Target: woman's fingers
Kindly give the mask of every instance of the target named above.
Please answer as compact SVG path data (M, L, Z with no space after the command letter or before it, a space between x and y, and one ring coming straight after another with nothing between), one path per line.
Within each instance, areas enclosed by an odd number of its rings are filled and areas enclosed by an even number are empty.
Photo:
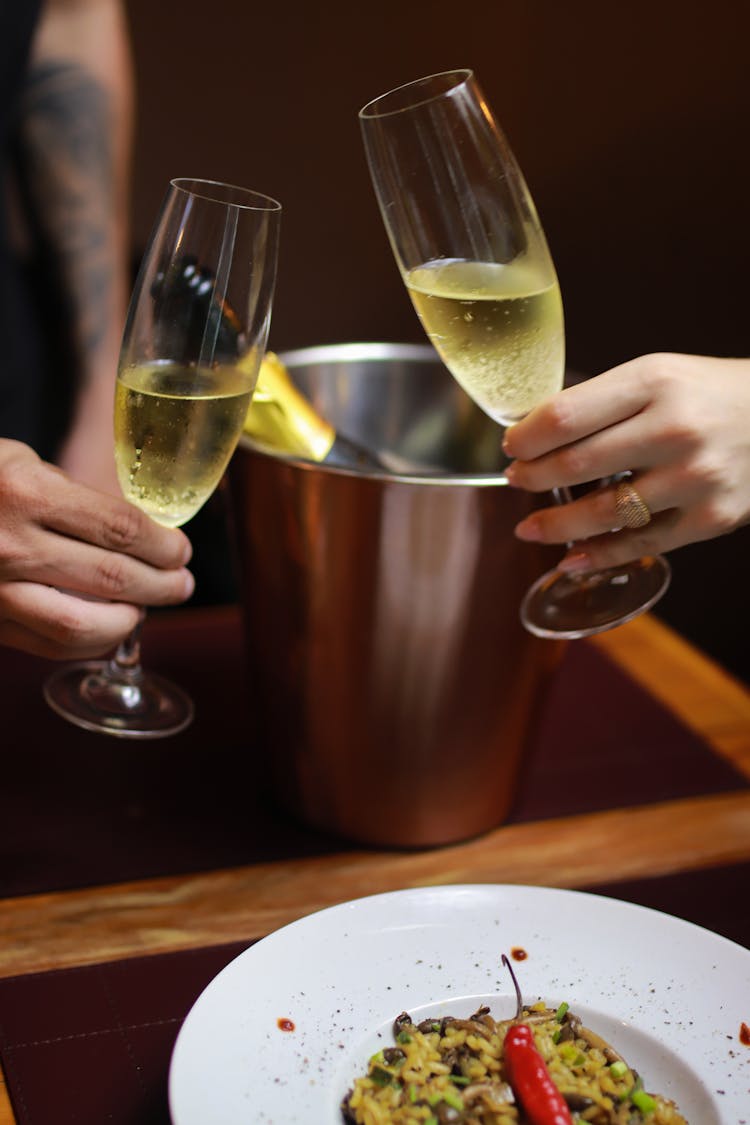
M521 540L553 544L584 540L616 530L622 525L623 519L618 515L616 484L612 483L596 489L571 502L553 505L533 512L517 525L515 532ZM674 490L666 485L665 477L654 474L637 478L631 482L648 509L652 520L658 515L664 516L677 510Z
M555 486L574 485L628 470L635 470L687 459L719 438L731 437L733 419L744 414L748 398L746 365L743 361L706 359L702 357L661 354L641 357L560 392L507 431L504 448L518 463L510 469L514 484L537 491Z
M511 484L536 492L579 485L617 476L628 470L652 517L644 528L617 530L625 519L617 514L615 486L591 491L569 503L538 510L516 528L520 538L549 543L574 543L564 566L581 570L618 565L644 554L659 553L732 531L750 519L750 448L747 423L750 412L750 361L663 354L642 357L562 392L508 431L506 447L518 459L506 471Z
M508 456L525 461L533 460L632 417L644 409L651 399L651 392L646 381L642 376L642 360L635 360L612 369L595 378L565 389L536 408L524 419L508 429L504 441L504 449Z
M663 554L708 536L698 535L688 528L678 512L658 517L643 530L621 530L616 533L597 537L572 545L557 567L568 573L583 573L615 567L643 558Z
M701 383L697 396L693 385L689 398L685 394L685 384L676 389L668 376L652 374L650 389L646 390L641 379L635 378L635 387L629 397L632 363L570 388L584 408L579 412L582 426L590 426L589 431L563 442L530 459L518 459L506 471L510 484L532 491L545 491L555 487L570 487L606 478L626 471L641 472L663 466L695 466L704 460L703 452L711 440L705 424L712 390ZM534 434L543 427L545 413L553 413L560 405L552 400L524 420L534 424ZM609 412L607 398L610 388L618 405ZM625 406L639 408L631 413L624 413ZM538 413L542 416L539 426L535 420ZM563 390L558 399L569 393Z
M139 610L134 606L119 602L98 602L88 601L46 586L25 582L11 582L0 585L0 643L49 659L86 659L104 654L116 646L138 624Z
M608 478L626 471L644 471L673 460L674 454L671 441L663 436L663 428L658 416L646 417L639 416L598 432L573 444L529 462L514 461L505 471L509 484L534 492L548 491L557 487L570 487Z
M650 521L643 528L631 529L622 527L623 518L618 514L616 484L609 484L571 502L540 509L524 519L516 528L516 535L523 540L551 544L570 544L562 569L582 571L623 564L642 556L662 553L734 530L744 518L741 504L726 491L717 494L703 481L693 476L687 480L678 473L669 474L659 471L629 480L650 512Z

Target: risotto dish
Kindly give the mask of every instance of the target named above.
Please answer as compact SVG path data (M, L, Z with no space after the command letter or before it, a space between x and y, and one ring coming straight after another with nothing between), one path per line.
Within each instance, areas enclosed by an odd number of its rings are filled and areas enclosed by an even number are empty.
M427 1019L415 1024L405 1011L395 1019L392 1044L377 1052L369 1061L367 1074L357 1078L342 1103L343 1120L352 1125L453 1125L564 1125L568 1122L598 1125L688 1125L672 1101L645 1089L640 1075L607 1043L587 1027L563 1004L556 1010L537 1003L528 1008L521 1006L513 1019L497 1022L485 1006L466 1018Z

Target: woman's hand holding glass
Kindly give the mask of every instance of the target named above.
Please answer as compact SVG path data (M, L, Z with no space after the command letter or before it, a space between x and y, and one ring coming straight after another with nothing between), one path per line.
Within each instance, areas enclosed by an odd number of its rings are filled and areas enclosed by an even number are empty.
M617 529L614 486L589 491L568 504L540 509L524 520L515 532L521 539L553 544L575 541L560 568L579 573L618 566L646 554L654 554L733 531L750 517L750 360L673 354L644 355L558 393L506 432L504 449L515 460L507 474L511 484L536 492L585 484L629 471L652 517L642 529Z

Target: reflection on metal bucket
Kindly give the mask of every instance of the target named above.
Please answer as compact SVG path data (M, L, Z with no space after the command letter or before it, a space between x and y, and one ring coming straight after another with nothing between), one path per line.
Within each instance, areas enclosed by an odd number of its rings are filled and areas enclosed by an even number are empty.
M530 636L519 623L518 606L525 590L547 563L538 549L514 539L513 526L532 508L531 497L505 484L499 429L473 406L428 346L365 344L306 349L281 356L298 384L319 409L347 436L408 466L408 474L346 471L271 454L243 440L231 464L230 478L240 558L253 725L252 748L280 800L307 823L361 842L390 846L425 846L466 839L501 823L510 810L533 715L561 648Z

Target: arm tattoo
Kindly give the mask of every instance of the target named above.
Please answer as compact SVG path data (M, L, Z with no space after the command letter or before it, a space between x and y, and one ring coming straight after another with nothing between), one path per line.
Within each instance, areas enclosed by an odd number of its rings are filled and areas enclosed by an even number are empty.
M66 316L71 318L72 341L81 366L96 351L105 336L109 311L109 296L114 276L113 213L113 148L110 138L109 100L105 88L75 63L60 61L35 65L29 76L21 105L20 148L29 225L52 259L63 288Z

